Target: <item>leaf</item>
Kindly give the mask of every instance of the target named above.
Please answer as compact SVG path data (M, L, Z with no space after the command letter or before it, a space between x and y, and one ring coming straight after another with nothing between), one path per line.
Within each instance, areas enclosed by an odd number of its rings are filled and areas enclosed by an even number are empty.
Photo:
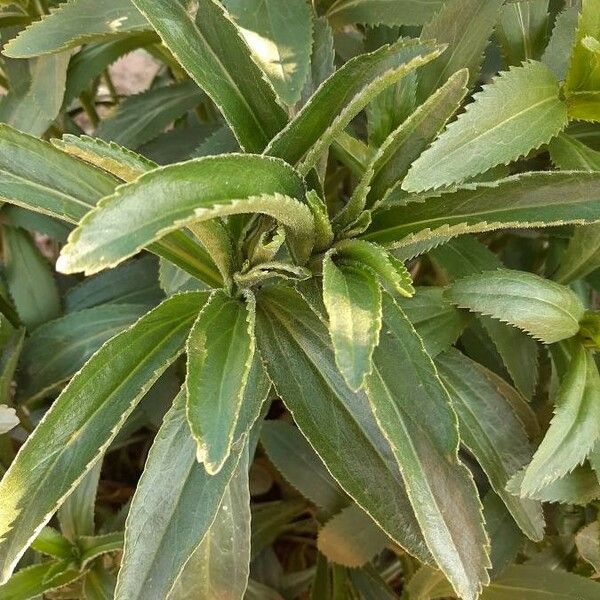
M32 600L47 592L57 589L74 581L81 576L80 570L72 568L71 560L53 560L36 565L24 568L14 575L10 580L0 587L0 594L3 600Z
M0 404L3 408L2 410L3 416L1 420L0 431L14 421L13 409L7 409L5 404L11 402L13 393L13 382L17 365L20 359L25 333L25 328L16 328L2 315L0 318Z
M50 12L40 20L34 22L4 47L3 53L7 56L15 58L23 58L56 53L111 36L149 29L149 24L129 0L68 0Z
M358 569L354 569L349 571L350 578L354 586L361 595L362 600L397 600L397 596L391 589L384 580L382 576L378 574L376 570L372 568Z
M344 509L328 521L319 531L317 542L318 550L331 561L344 566L352 568L362 567L378 554L382 552L388 542L388 537L361 508L354 504Z
M82 590L85 600L113 600L116 581L115 577L101 565L95 564L92 569L85 574L82 585Z
M575 541L577 549L582 558L592 565L597 573L600 571L600 535L599 522L596 520L582 528L578 531L575 537Z
M501 269L463 278L455 282L445 292L446 298L456 305L491 317L516 326L545 343L550 344L575 335L579 329L579 320L583 317L584 308L578 297L568 288L530 273Z
M59 509L57 515L60 525L61 532L70 540L74 542L81 536L92 536L95 531L95 524L94 520L96 496L100 475L102 465L102 461L98 461L79 483L76 487L66 499Z
M600 0L583 0L577 31L565 83L565 92L570 118L594 121L600 121L600 111L599 107L600 93L600 58L597 48L600 37Z
M309 209L294 198L304 198L304 185L292 168L277 159L247 155L224 155L197 159L156 169L121 187L81 221L80 226L69 236L69 244L63 248L56 268L62 272L85 271L87 275L116 265L166 234L191 223L229 214L256 212L266 213L280 221L286 228L289 238L298 242L298 257L307 256L312 246L313 219ZM149 197L155 198L151 205L145 200ZM135 215L134 226L129 215Z
M59 531L51 527L44 527L32 543L31 548L36 551L53 557L65 559L73 559L74 555L75 549L69 540L62 535Z
M168 600L186 600L192 597L219 600L242 600L248 583L250 556L250 495L248 487L248 450L246 447L225 491L215 519L203 538L201 543L188 560L168 596Z
M595 500L600 499L600 486L597 473L585 463L567 474L530 495L531 498L544 502L567 504L579 506L586 506ZM507 489L516 495L521 494L521 485L525 471L520 471L509 482Z
M293 165L299 164L300 173L306 174L336 137L350 122L377 94L400 79L408 73L438 56L442 49L430 43L421 43L416 40L402 40L390 46L384 46L372 53L359 56L350 60L326 80L291 122L273 138L265 150L265 154L281 158Z
M430 97L409 116L384 142L376 154L357 190L362 187L366 192L366 206L371 207L380 202L395 202L397 195L402 195L399 185L413 163L427 147L458 108L467 91L468 71L463 69L453 75Z
M203 467L196 460L196 444L190 433L185 413L185 393L180 393L167 415L150 451L144 471L136 489L126 523L123 557L115 595L115 600L164 600L190 557L199 546L216 517L227 487L242 456L245 440L238 442L221 470L215 475L208 475Z
M345 260L368 267L373 273L377 275L382 283L391 294L407 297L411 297L414 293L411 276L402 262L398 260L384 249L376 244L354 239L340 240L335 246L336 253Z
M41 136L58 116L62 106L65 90L66 75L69 58L67 53L45 57L41 57L28 61L3 58L4 70L8 76L11 85L7 95L0 100L0 122L5 123L36 136Z
M332 25L337 28L341 28L347 25L356 24L376 25L383 24L388 26L401 25L421 25L434 15L442 4L442 0L335 0L327 11L327 16Z
M326 17L315 18L313 15L312 22L312 52L310 58L308 75L301 93L301 101L304 105L324 81L334 73L335 69L334 65L335 55L333 33Z
M336 367L327 329L301 297L292 289L282 287L263 289L257 299L257 337L261 354L266 361L266 367L276 390L288 407L300 429L338 483L378 524L393 540L412 554L425 561L430 559L408 501L396 462L391 456L389 446L379 430L363 393L351 393ZM321 427L323 423L331 424L326 428Z
M18 390L21 396L30 400L44 396L74 375L103 344L117 334L131 325L148 311L148 305L112 305L108 304L69 314L61 318L50 321L39 327L30 335L25 344L22 355L20 373L22 384Z
M400 467L410 501L427 543L436 561L452 582L459 595L465 599L477 599L481 586L489 583L486 570L489 566L488 541L483 525L481 506L471 474L458 458L459 437L456 416L452 409L450 399L439 378L434 365L409 321L400 308L388 295L383 296L383 326L379 344L373 356L373 371L367 380L367 394L379 426L388 440Z
M225 118L243 149L249 152L261 152L269 140L287 123L287 114L277 103L274 91L264 79L258 66L252 61L248 47L241 38L236 27L220 4L212 0L196 0L193 6L195 13L191 14L180 4L171 0L132 0L134 4L148 20L181 65L198 85L215 103Z
M492 581L509 565L513 563L518 553L522 550L524 543L524 538L522 533L500 497L490 490L486 495L483 501L485 524L491 543L491 549L490 556L492 564L492 570L490 574Z
M335 266L332 257L329 253L323 263L323 297L329 318L329 329L334 350L336 363L348 386L355 391L361 388L365 377L371 372L372 366L371 362L373 351L378 342L381 325L381 291L378 283L370 271L358 264Z
M66 292L64 300L66 312L75 312L105 304L140 304L153 305L159 302L164 296L158 284L158 267L156 258L149 254L138 259L123 264L116 268L86 279L80 283L72 287Z
M4 404L0 404L0 435L4 434L10 431L17 426L20 422L16 414L15 409Z
M468 107L413 164L402 184L402 189L413 192L430 189L463 181L499 164L506 164L546 143L567 125L567 108L560 98L558 81L545 65L535 62L529 62L519 67L513 67L501 74L474 96L474 101Z
M587 146L576 138L565 133L561 133L550 142L548 149L553 163L559 168L565 170L600 171L600 152Z
M548 26L548 0L528 0L523 2L506 3L501 9L499 22L496 31L507 66L513 65L517 66L528 60L540 60L546 46Z
M428 354L433 358L454 344L467 324L468 318L463 311L457 309L443 297L443 289L436 287L417 287L415 295L411 299L396 298L397 303L404 312L420 337Z
M267 76L281 100L288 105L293 105L300 99L301 91L309 73L312 39L311 12L305 0L288 0L284 2L277 0L225 0L224 5L238 26L243 37L252 51L254 58Z
M536 342L520 330L488 317L482 316L479 319L495 346L516 388L528 399L532 398L536 388L538 369L538 348Z
M556 401L555 413L548 430L526 471L521 486L522 495L528 496L572 471L577 465L581 464L600 437L600 377L591 352L582 346L578 346L566 373L562 379Z
M533 501L520 499L507 492L505 488L508 480L530 460L531 452L525 431L510 404L495 388L482 372L476 368L475 363L456 350L450 350L437 357L436 362L440 377L452 400L452 405L458 417L461 440L478 462L486 474L494 490L500 497L523 532L531 539L539 541L543 538L544 528L544 520L541 505Z
M269 459L281 473L286 480L304 496L317 506L330 514L335 514L351 502L327 470L319 457L297 428L283 421L266 420L263 424L261 430L261 443Z
M146 47L158 41L158 37L149 27L149 31L120 36L113 36L106 42L85 45L71 58L67 72L67 78L65 94L65 103L69 103L87 89L93 80L101 75L105 69L121 57L136 49Z
M76 224L99 199L113 192L117 182L112 176L63 153L46 142L20 132L13 128L5 125L0 125L0 197L7 202Z
M452 74L464 68L469 69L469 88L477 81L484 54L502 5L502 0L447 0L436 14L424 26L421 32L421 39L434 39L441 44L447 44L448 48L440 57L428 65L420 72L417 96L420 103L438 89Z
M92 137L86 135L78 136L66 134L60 139L51 139L52 145L67 153L104 170L127 182L134 180L146 172L158 167L156 163L137 153L114 142Z
M94 355L71 381L21 449L0 483L0 559L2 581L6 581L27 546L70 492L101 456L139 400L164 370L182 351L184 341L205 297L197 292L170 297L130 328L113 338Z
M48 261L39 251L30 235L21 229L9 227L2 227L2 237L4 256L5 276L9 291L20 319L27 327L32 329L45 322L58 316L61 310L59 292Z
M587 578L559 569L555 570L540 567L525 565L511 565L503 573L486 588L481 596L481 600L513 600L520 598L531 600L584 600L594 600L597 596L600 585ZM428 600L438 598L447 597L452 591L450 586L440 573L435 571L429 567L425 567L418 574L429 575L431 584L425 590L419 590L415 585L420 578L414 577L409 586L411 590L410 600Z
M116 111L101 121L94 134L100 138L134 149L158 136L171 123L196 107L202 100L204 95L193 81L188 80L181 83L151 89L134 96L129 96L118 105Z
M223 292L216 291L204 306L193 326L186 344L187 361L186 394L186 412L192 435L197 443L197 458L211 475L218 473L230 454L234 435L254 354L254 324L255 312L253 298L248 298L248 304L230 297Z
M571 172L534 172L512 176L495 182L469 185L442 194L438 197L414 197L416 201L407 206L394 206L375 212L371 225L362 238L401 250L403 255L415 256L411 249L424 245L427 250L465 233L489 231L511 227L540 227L573 223L581 224L594 222L600 219L597 198L600 193L600 177L595 173ZM417 255L424 250L418 248Z
M547 46L541 60L545 64L553 71L555 75L560 81L564 81L567 73L572 48L574 44L579 14L579 7L576 5L567 7L558 14Z

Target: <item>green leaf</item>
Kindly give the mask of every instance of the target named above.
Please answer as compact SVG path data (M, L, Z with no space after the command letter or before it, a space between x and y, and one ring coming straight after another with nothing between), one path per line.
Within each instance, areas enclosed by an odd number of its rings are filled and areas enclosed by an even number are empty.
M46 142L20 132L6 125L0 125L0 197L4 201L76 224L101 197L112 194L117 182L112 176L63 153Z
M454 73L464 68L469 69L469 85L471 86L477 81L484 54L502 5L502 0L446 0L441 8L430 21L425 24L421 32L421 39L434 39L439 43L448 45L447 50L437 59L420 71L417 98L422 102L437 89Z
M287 114L277 103L273 89L263 78L263 74L250 57L250 51L233 23L220 4L212 0L198 0L194 1L192 15L180 4L171 0L133 0L133 3L150 22L165 44L196 83L215 103L224 116L243 149L249 152L261 152L269 140L287 123Z
M79 483L77 486L66 499L59 509L57 513L61 531L69 540L74 541L81 536L92 536L95 531L95 524L94 520L96 496L100 475L102 465L102 461L98 461Z
M242 35L251 49L254 57L269 79L280 99L287 105L292 105L300 99L301 91L309 73L312 39L311 12L305 0L225 0L224 4L240 29Z
M547 568L524 565L511 565L486 588L481 596L481 600L514 600L518 599L537 600L595 600L600 590L600 585L587 578L567 572L561 569L552 570ZM444 580L443 575L429 567L424 567L413 579L409 585L410 596L411 600L432 600L438 598L444 598L453 593L448 582ZM420 589L416 587L418 583L422 584L424 579L427 585Z
M446 298L459 307L483 314L518 327L538 339L549 344L571 337L579 331L579 322L583 315L584 308L577 295L568 288L530 273L500 269L462 278L451 285L446 291Z
M186 344L187 362L186 393L187 397L186 410L192 434L197 443L197 458L211 475L218 473L230 454L232 445L236 441L233 437L237 424L254 354L254 325L255 311L253 297L248 297L248 304L230 297L218 290L204 306L193 326Z
M191 598L242 600L248 583L250 556L250 495L248 485L248 448L246 447L225 491L214 521L203 538L201 543L188 560L168 596L168 600L187 600Z
M0 122L5 123L36 136L41 136L58 116L63 103L67 70L69 59L68 53L63 53L52 56L40 57L29 61L4 58L4 69L11 83L9 91L0 101Z
M196 441L191 437L185 413L185 393L180 393L167 415L150 451L145 468L133 498L126 525L124 553L115 596L115 600L164 600L190 557L199 546L215 519L229 483L240 461L246 441L242 439L234 446L233 451L218 474L210 476L196 460Z
M362 567L378 554L382 552L388 541L388 537L361 508L354 504L344 509L328 521L319 531L317 542L317 549L331 561L344 566L352 568Z
M341 28L347 25L356 24L374 25L383 24L388 26L399 25L421 25L434 15L443 3L442 0L335 0L327 11L327 16L332 25L337 28Z
M266 452L269 459L281 473L286 480L304 496L318 507L333 515L349 504L350 500L329 473L320 458L297 428L285 422L268 420L263 423L261 431L261 443Z
M20 359L25 333L25 328L15 328L4 315L0 315L0 405L11 403L13 390L12 386L18 362ZM2 429L10 424L14 419L14 411L10 410L4 412L3 426L0 427Z
M79 482L101 456L139 400L171 362L182 352L184 342L205 296L197 292L170 297L130 328L113 338L94 355L71 381L24 445L0 483L0 560L2 581L6 581L26 547L52 515L75 484Z
M375 273L389 292L395 296L411 297L414 293L411 276L402 262L398 260L384 249L376 244L354 239L339 241L335 246L336 252L342 259L365 266Z
M557 15L550 39L541 60L551 69L559 80L563 82L566 77L572 48L573 48L578 21L579 13L579 7L576 5L567 7Z
M600 485L598 479L597 472L585 464L577 466L574 470L530 495L531 498L544 502L567 504L579 506L585 506L596 500L600 499ZM516 495L521 494L521 485L524 475L524 471L520 471L510 480L507 486L507 490Z
M459 310L443 297L443 289L436 287L417 287L415 296L409 299L397 298L397 302L406 315L420 337L428 354L433 358L454 344L467 324L468 318L463 311Z
M600 38L600 0L583 0L575 41L566 78L565 87L566 98L569 109L569 116L574 119L580 119L600 122L600 57L598 51L598 46Z
M97 350L109 339L131 325L148 311L148 306L127 304L119 305L108 304L69 314L61 318L50 321L39 327L29 336L24 347L21 362L20 377L23 383L19 390L23 398L32 399L44 396L74 375Z
M121 57L136 49L146 47L158 41L158 36L151 30L122 36L111 37L107 42L86 45L82 47L80 51L71 58L68 69L65 96L65 103L69 103L87 89L96 77L100 76L104 70Z
M278 159L248 155L225 155L203 158L156 169L143 175L132 183L119 187L115 194L107 198L81 222L79 227L69 236L69 244L63 248L56 268L63 272L84 271L89 274L117 264L163 236L188 224L230 214L257 212L268 214L283 223L290 238L298 243L298 258L307 257L312 247L313 219L309 209L294 198L302 199L305 193L303 183L293 169ZM155 200L151 205L147 201L148 196Z
M483 500L485 524L491 543L491 549L490 556L492 564L491 579L493 580L509 565L513 563L524 544L524 536L499 496L490 490Z
M329 329L334 350L336 363L348 386L355 391L361 388L365 377L371 372L372 366L371 362L373 351L378 342L381 325L381 289L373 274L359 263L346 265L342 263L339 267L335 265L332 256L328 253L323 264L323 297L329 318Z
M291 288L273 287L262 290L257 300L257 337L261 354L266 361L266 367L276 389L292 413L297 424L337 482L378 524L394 541L425 562L431 560L410 507L398 468L370 410L364 393L354 393L348 388L336 367L327 329L302 298ZM323 428L323 423L330 423L331 427ZM335 437L330 433L335 426Z
M54 9L40 20L34 22L4 47L3 54L15 58L23 58L56 53L111 36L149 29L149 24L129 0L69 0Z
M158 271L156 258L150 255L122 264L116 268L87 279L67 290L64 300L66 312L70 313L98 306L104 304L140 304L153 305L159 302L164 296L158 284Z
M438 356L436 362L440 377L452 400L452 405L458 416L461 441L466 446L485 472L495 492L500 496L518 525L529 538L540 542L544 532L544 520L541 505L534 501L520 499L507 492L505 488L509 478L530 461L531 452L525 431L510 404L496 389L491 381L476 367L474 362L456 350L451 350Z
M71 542L55 529L47 526L42 529L36 538L31 544L31 548L36 551L56 558L67 559L73 559L76 551L76 549Z
M505 3L501 10L499 22L496 31L507 66L517 66L528 60L540 60L546 46L548 27L548 10L549 0L528 0L523 2Z
M531 399L534 393L537 381L538 367L538 349L536 341L520 330L488 317L482 316L479 319L495 346L515 386L526 398Z
M561 133L552 140L548 147L552 161L559 169L568 170L595 171L600 171L600 152L589 147L574 137L563 133Z
M310 58L310 62L308 75L301 93L301 99L302 103L306 103L323 82L332 75L335 70L334 63L335 57L333 33L326 17L312 18L312 52Z
M584 460L600 437L600 377L591 352L582 346L578 346L566 373L562 379L556 401L555 413L548 430L526 471L521 486L522 495L531 495L570 472Z
M22 229L10 227L2 227L2 234L5 274L9 292L14 302L16 310L22 323L31 329L58 316L61 310L59 292L48 261L39 251L30 235Z
M456 111L467 92L468 71L463 69L453 75L430 97L420 106L386 139L373 158L355 193L362 189L366 195L366 205L371 208L378 202L394 202L403 195L399 187L410 166L422 153Z
M83 135L79 137L71 134L66 134L60 139L52 139L51 143L62 151L111 173L120 179L127 182L131 181L148 171L158 167L156 163L136 153L113 142L108 142L104 140Z
M32 600L47 592L57 589L78 579L81 575L79 570L73 568L71 560L53 560L22 569L17 573L6 583L0 587L0 595L3 600Z
M572 172L534 172L516 175L491 183L472 184L434 197L416 196L411 204L404 206L393 206L375 213L370 227L362 238L396 248L407 247L403 252L408 253L412 245L426 244L430 248L445 242L452 237L471 232L480 232L511 227L540 227L575 223L582 224L594 222L600 219L599 199L600 195L600 176L596 173Z
M92 569L85 574L82 585L82 590L85 600L113 600L116 581L115 577L101 565L95 564Z
M97 137L134 149L154 138L164 131L166 127L189 111L195 108L202 100L204 95L194 82L189 80L180 83L148 90L137 95L127 97L108 118L102 120L95 133Z
M362 55L350 60L327 79L296 116L269 144L265 150L266 154L282 158L291 164L299 164L299 170L305 175L336 137L350 122L376 95L408 73L438 56L441 48L429 43L422 43L415 40L402 40L390 46L384 46L372 53Z
M529 62L519 67L514 67L502 73L491 83L483 87L482 91L474 95L474 101L468 107L413 164L402 184L403 189L414 192L456 183L481 173L499 164L506 164L546 143L567 125L567 108L560 98L558 81L545 65L535 62Z
M366 568L364 569L354 569L349 571L350 578L354 586L361 595L362 600L397 600L397 595L391 589L382 577L374 568Z
M582 528L576 533L575 540L577 550L584 560L585 560L593 566L596 572L600 572L600 531L599 522L596 520Z
M434 365L409 321L400 308L389 296L384 295L383 308L383 326L379 344L373 356L373 372L367 379L367 394L379 426L389 441L405 482L408 496L429 548L441 569L445 572L462 598L474 600L489 581L486 570L490 565L487 551L488 541L483 525L481 506L471 474L458 458L459 439L456 418L451 406L451 401L439 378Z

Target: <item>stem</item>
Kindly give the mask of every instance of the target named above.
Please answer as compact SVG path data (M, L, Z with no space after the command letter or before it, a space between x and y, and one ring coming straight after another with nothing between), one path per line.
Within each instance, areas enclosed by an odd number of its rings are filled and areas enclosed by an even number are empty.
M95 107L94 102L90 98L87 92L82 92L79 97L82 107L90 120L90 121L94 128L98 126L100 119Z
M19 420L21 425L28 433L32 433L34 431L35 427L28 414L23 407L17 405L14 407Z
M115 87L113 82L108 68L103 70L103 76L111 97L114 103L117 103L119 99L119 95Z

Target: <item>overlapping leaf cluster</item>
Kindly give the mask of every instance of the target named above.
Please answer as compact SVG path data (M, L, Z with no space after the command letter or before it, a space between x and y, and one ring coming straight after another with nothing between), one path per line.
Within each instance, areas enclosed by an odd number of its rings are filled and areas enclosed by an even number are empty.
M0 599L13 600L46 597L134 600L409 598L413 599L598 598L600 563L600 376L595 358L600 340L600 2L536 0L73 0L0 2L3 96L0 102L0 220L3 267L0 282ZM111 77L111 64L132 50L152 55L157 75L142 93L123 98Z

